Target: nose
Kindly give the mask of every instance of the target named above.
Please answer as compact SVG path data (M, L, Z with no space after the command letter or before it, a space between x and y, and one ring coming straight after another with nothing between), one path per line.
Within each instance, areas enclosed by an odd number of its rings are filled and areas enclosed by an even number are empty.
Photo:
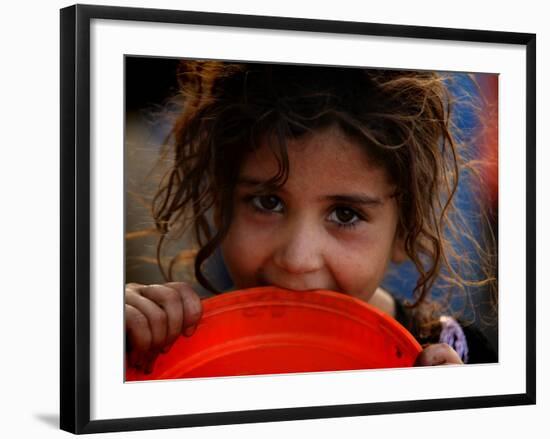
M301 274L313 272L322 268L324 263L323 252L323 244L322 233L316 229L316 227L309 222L304 220L297 220L287 226L285 230L280 233L280 241L273 258L276 265L286 272L293 274Z

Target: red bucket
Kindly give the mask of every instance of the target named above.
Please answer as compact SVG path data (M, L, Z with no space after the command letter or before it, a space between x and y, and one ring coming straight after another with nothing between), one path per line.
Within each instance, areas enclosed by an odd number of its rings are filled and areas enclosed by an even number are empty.
M372 306L356 298L339 293L324 290L300 292L270 287L262 287L226 293L203 300L203 316L192 337L179 337L168 353L159 356L150 375L128 367L125 378L129 381L288 373L411 367L422 348L408 331L395 320Z

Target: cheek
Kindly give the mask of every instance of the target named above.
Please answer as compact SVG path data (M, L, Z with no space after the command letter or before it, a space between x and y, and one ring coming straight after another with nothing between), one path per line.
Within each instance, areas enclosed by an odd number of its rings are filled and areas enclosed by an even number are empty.
M237 219L232 224L227 235L222 243L221 248L225 264L229 272L236 287L242 288L254 286L257 275L263 264L268 252L268 247L266 244L266 239L261 230L251 227L243 221Z
M352 245L341 247L331 255L329 265L333 276L341 289L349 294L367 301L379 286L384 276L388 262L389 255L384 252L380 252L376 245L368 240L358 240Z

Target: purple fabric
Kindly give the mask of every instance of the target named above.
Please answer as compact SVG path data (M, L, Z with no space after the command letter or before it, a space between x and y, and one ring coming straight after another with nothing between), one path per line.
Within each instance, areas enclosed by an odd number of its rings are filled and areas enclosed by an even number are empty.
M439 342L448 344L450 346L457 352L464 364L468 362L468 347L466 338L461 326L454 318L447 316L440 317L441 329Z

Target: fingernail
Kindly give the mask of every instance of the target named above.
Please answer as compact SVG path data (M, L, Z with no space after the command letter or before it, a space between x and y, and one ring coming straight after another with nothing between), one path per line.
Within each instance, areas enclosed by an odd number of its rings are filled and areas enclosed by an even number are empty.
M196 329L196 324L185 329L184 334L187 337L189 337L194 334L194 333Z

